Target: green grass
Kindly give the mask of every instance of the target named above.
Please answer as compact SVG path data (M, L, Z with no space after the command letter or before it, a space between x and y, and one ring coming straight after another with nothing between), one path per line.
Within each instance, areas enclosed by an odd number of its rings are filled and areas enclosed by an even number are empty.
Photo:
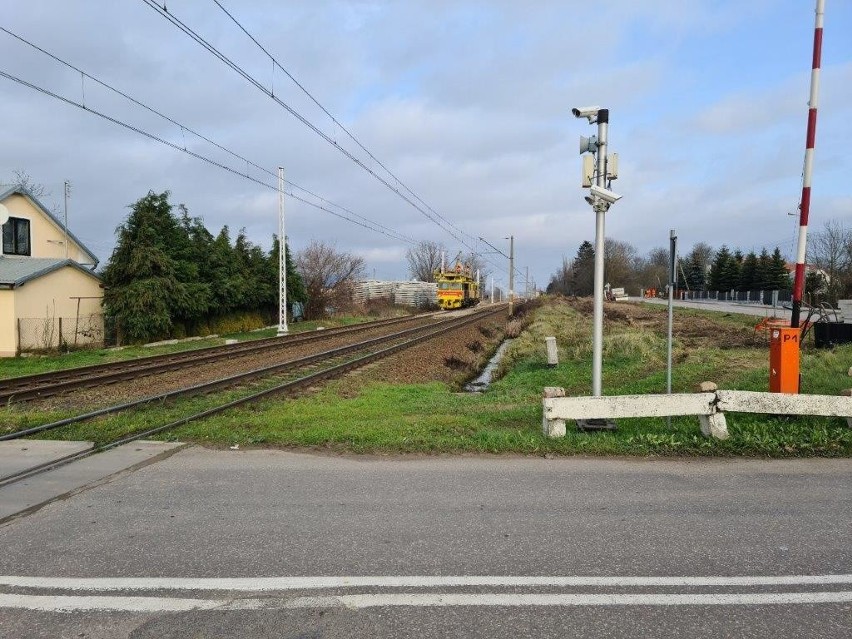
M535 310L533 323L508 349L500 378L484 394L462 394L441 383L399 385L361 382L355 376L332 382L314 393L297 399L273 399L186 425L168 434L167 438L218 446L292 447L341 452L384 454L411 453L440 454L462 453L588 455L727 456L786 457L790 456L852 456L852 432L841 419L815 418L786 419L763 415L728 413L729 440L707 439L700 434L697 418L673 418L670 428L664 419L618 420L618 432L579 433L570 426L566 438L547 440L541 434L541 391L544 386L564 386L569 395L590 394L590 329L568 305L556 302ZM736 348L704 344L675 343L674 392L691 392L698 381L713 380L723 388L766 391L768 382L768 348L759 345ZM613 325L607 328L603 381L605 394L658 393L666 389L665 342L658 332L647 328ZM806 349L803 354L803 385L805 392L835 394L852 384L846 372L852 359L852 345L830 351ZM55 437L99 440L185 413L187 408L151 407L142 414L119 416L55 433ZM753 328L754 318L724 317L692 310L688 317L709 318L722 329ZM560 346L560 364L552 369L545 363L544 338L554 334ZM223 396L232 397L237 391L191 400L191 409L202 408Z

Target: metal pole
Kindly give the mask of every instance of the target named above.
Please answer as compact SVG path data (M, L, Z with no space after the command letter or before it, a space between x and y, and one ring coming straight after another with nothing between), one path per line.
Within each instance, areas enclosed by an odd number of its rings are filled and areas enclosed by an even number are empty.
M288 334L287 317L286 276L286 246L284 196L284 171L283 167L278 167L279 216L279 324L277 332L277 336Z
M603 322L604 270L605 213L608 207L605 203L600 202L595 207L596 221L595 252L593 332L593 395L599 397L602 393L602 344ZM608 109L600 109L597 116L598 131L597 166L596 185L605 188L606 184L606 163L608 120Z
M64 183L64 239L65 255L65 259L68 259L69 254L68 247L68 197L70 184L67 179Z
M525 299L529 299L529 266L525 267Z
M494 304L495 288L494 281L494 277L492 273L491 278L491 304Z
M791 328L798 328L800 324L800 315L805 279L805 268L807 229L811 195L811 185L815 140L820 72L824 11L824 0L817 0L816 9L809 105L806 140L806 150L804 164L802 193L800 207L800 222L797 251L797 259L792 300Z
M668 302L667 365L667 393L671 395L672 389L672 356L673 334L673 304L674 290L677 285L677 237L676 232L673 228L670 232L670 266L668 290Z
M509 276L509 316L511 316L513 312L514 300L514 251L513 236L510 236Z

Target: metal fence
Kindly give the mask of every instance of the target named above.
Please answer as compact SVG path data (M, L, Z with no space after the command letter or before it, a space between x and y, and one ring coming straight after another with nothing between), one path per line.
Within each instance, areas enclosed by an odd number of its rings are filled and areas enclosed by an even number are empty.
M76 317L19 318L17 322L17 344L18 352L25 352L59 350L64 350L87 347L99 347L104 345L104 317L101 313Z
M770 306L780 306L786 303L790 303L792 299L792 292L788 290L762 290L740 291L733 290L727 291L712 291L678 290L675 298L686 301L698 301L705 300L760 304Z

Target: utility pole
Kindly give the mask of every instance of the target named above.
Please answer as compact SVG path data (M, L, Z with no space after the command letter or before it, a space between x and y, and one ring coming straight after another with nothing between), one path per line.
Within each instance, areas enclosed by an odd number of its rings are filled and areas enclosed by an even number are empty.
M283 167L278 167L279 216L279 324L277 332L277 336L282 336L288 334L287 317L286 269L286 246L284 200L284 171Z
M602 392L602 342L603 320L604 276L605 215L608 205L604 207L593 203L596 219L594 289L593 287L594 301L593 313L594 319L593 352L593 396L600 396ZM608 110L602 109L598 114L597 186L605 186L607 137L608 133Z
M667 350L667 393L671 395L672 389L672 354L673 332L673 302L674 290L677 286L677 237L676 232L673 228L670 232L670 255L668 293L668 319Z
M510 242L509 271L509 316L511 317L513 313L514 299L514 244L513 235L508 238Z
M590 194L584 198L593 208L596 220L594 285L592 386L594 396L600 396L602 392L602 377L604 273L605 215L611 205L622 197L607 188L607 181L617 177L617 171L613 170L612 174L608 174L608 160L607 155L609 110L596 106L572 108L573 115L578 118L587 118L590 124L597 123L598 129L597 137L587 138L580 136L580 154L590 152L596 156L595 179L593 184L589 182ZM584 175L583 180L585 185L588 176Z
M68 200L70 189L70 182L65 179L64 186L64 236L65 258L67 260L69 256L68 241Z
M529 299L529 266L525 267L525 299Z

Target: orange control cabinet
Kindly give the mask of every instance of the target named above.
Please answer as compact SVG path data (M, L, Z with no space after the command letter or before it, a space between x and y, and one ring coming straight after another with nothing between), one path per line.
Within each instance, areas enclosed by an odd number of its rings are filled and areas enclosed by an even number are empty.
M769 388L770 392L798 394L800 389L800 340L801 328L779 328L770 329L770 371Z

